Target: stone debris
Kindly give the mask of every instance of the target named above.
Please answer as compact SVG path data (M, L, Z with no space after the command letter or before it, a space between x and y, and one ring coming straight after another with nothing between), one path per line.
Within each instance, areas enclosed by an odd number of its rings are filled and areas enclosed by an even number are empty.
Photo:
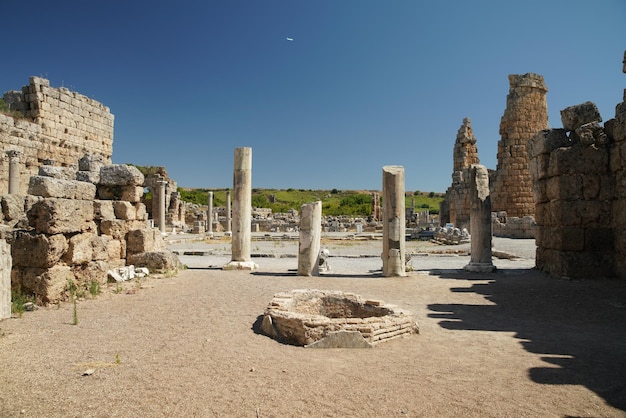
M135 278L141 278L145 277L149 275L149 270L144 267L140 267L136 268L133 264L128 266L115 268L110 270L107 273L108 278L112 279L116 282L122 282L134 279Z

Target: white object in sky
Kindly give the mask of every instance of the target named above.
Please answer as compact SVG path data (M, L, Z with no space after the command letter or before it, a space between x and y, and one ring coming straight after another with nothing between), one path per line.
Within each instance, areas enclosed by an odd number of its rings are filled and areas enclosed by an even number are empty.
M294 41L294 39L289 37L286 37L286 40L289 41Z

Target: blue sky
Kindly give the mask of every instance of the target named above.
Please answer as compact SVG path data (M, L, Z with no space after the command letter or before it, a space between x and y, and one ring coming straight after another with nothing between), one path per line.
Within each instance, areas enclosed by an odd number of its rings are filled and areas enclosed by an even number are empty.
M482 165L495 169L499 124L505 108L509 74L537 73L545 76L550 126L561 127L559 110L589 100L596 103L605 121L613 117L616 104L622 101L626 78L621 63L626 45L626 4L624 0L445 1L298 0L98 1L12 1L2 5L3 64L0 68L0 92L21 88L32 74L48 78L54 87L64 86L104 103L115 116L113 162L164 166L181 187L231 188L234 147L250 146L253 150L253 188L380 189L384 165L404 165L406 190L443 191L451 184L453 145L463 118L471 118Z

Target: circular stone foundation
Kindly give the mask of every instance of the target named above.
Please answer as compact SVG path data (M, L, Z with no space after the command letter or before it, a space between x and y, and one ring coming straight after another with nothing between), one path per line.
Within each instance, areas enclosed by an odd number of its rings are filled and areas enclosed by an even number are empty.
M265 311L261 327L265 334L282 342L295 345L308 346L321 340L336 337L337 333L351 336L349 346L354 346L354 334L358 331L360 340L364 341L362 346L371 346L387 340L413 333L418 333L418 326L412 314L378 300L363 300L360 296L346 292L309 289L299 289L289 292L275 294ZM345 342L334 346L347 346Z

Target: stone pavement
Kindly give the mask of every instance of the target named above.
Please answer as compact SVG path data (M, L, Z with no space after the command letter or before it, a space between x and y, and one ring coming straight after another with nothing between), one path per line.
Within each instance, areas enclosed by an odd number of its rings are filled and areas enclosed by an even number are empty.
M382 241L379 237L364 235L367 239L351 234L323 234L321 247L330 250L329 263L332 271L322 274L331 276L380 275L382 267ZM290 234L253 234L251 246L252 260L259 266L258 273L275 274L295 274L297 270L298 236L295 232ZM227 237L216 236L214 239L201 241L201 236L188 234L168 236L168 248L178 254L180 261L190 269L220 269L231 260L231 243ZM412 256L408 264L416 273L438 274L444 271L461 269L470 262L470 243L455 245L440 245L425 241L406 241L406 251ZM535 239L514 239L493 237L493 263L500 270L532 269L535 264Z

